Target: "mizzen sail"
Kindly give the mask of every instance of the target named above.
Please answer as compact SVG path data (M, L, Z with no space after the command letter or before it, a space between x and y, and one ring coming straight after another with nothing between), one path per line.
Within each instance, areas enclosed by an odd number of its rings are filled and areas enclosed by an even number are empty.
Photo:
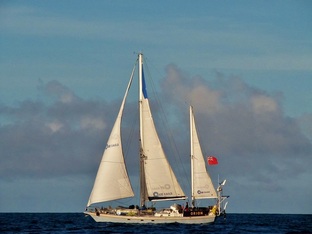
M214 187L211 179L206 169L205 161L200 144L198 135L195 123L195 120L192 106L190 106L190 121L191 143L191 156L192 190L192 200L196 199L211 198L217 198L217 194Z

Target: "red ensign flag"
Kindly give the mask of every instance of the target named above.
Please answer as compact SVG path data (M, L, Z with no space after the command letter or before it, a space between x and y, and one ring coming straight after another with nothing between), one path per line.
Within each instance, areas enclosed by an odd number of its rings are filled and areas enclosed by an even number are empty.
M217 165L218 163L218 161L216 157L212 156L208 156L207 159L209 165Z

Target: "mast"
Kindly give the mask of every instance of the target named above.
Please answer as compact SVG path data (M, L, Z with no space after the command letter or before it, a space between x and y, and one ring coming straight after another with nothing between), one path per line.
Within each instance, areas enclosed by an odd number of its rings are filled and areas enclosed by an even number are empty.
M141 207L145 205L146 197L147 197L146 186L145 178L144 163L144 157L143 147L144 143L143 132L143 109L142 105L143 95L143 91L142 93L143 86L142 82L143 78L143 71L142 73L143 67L143 54L139 52L138 57L139 62L138 65L138 69L139 89L139 112L140 132L140 140L139 138L140 144L140 151L139 155L140 159L140 205Z
M190 151L191 163L191 192L192 206L196 205L195 204L194 189L194 156L194 151L192 142L193 142L193 109L191 105L190 107L190 147L191 153Z
M143 60L143 54L141 53L139 53L138 57L139 61L138 66L138 70L139 88L139 100L140 118L140 128L141 130L143 126L142 115L142 102L143 96L142 89L143 87L142 82L142 78ZM141 145L143 145L143 138L142 131L140 131L140 137Z

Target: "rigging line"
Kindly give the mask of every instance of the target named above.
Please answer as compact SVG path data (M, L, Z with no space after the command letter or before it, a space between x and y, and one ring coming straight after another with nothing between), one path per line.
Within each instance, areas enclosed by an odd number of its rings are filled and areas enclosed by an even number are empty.
M131 122L132 122L130 129L130 130L127 135L127 138L125 142L125 158L128 159L133 162L133 161L136 162L135 158L131 157L130 154L134 147L138 147L134 151L134 152L138 152L140 147L137 143L134 143L136 139L139 139L134 135L138 134L139 135L140 134L136 131L138 126L139 114L139 110L138 112L139 107L135 101L135 104L127 107L126 108L130 110L129 113L133 112L136 114L127 114L127 116L132 116L133 118ZM136 190L135 194L140 194L140 179L141 178L137 177L137 183L132 183L133 189L135 192ZM139 58L137 58L137 59L134 66L136 69L139 61ZM136 111L132 111L132 108L136 108ZM131 199L137 199L137 197L136 196ZM138 168L140 167L139 162L137 166ZM135 203L139 203L139 201L135 201Z
M125 144L123 144L123 148L125 161L130 158L131 161L131 158L129 157L129 153L131 148L131 144L133 141L133 137L135 129L134 128L135 124L137 121L137 114L136 114L135 118L132 121L131 128L130 126L130 131L127 135L127 137L125 140ZM130 90L132 82L133 82L133 77L137 66L138 60L139 59L137 59L133 67L131 75L131 83L128 90ZM124 107L128 109L128 105ZM129 175L128 170L127 170L127 174ZM126 110L124 110L124 113L126 113ZM123 114L123 118L124 116L126 114ZM126 133L124 132L122 131L122 133ZM121 134L124 135L126 134ZM132 188L132 183L131 186ZM134 112L136 113L138 112ZM127 169L127 167L125 168Z
M134 127L137 121L137 113L135 117L132 121L134 122L131 124L130 133L131 134L129 134L125 144L125 155L128 155L128 153L130 149L130 147L134 133ZM138 59L137 59L134 65L134 68L133 68L131 76L133 77L134 75L134 73L136 69L135 69L137 65L138 61ZM132 79L131 84L133 80L134 79ZM130 90L130 87L129 88Z
M182 154L180 154L177 146L175 141L174 140L172 129L169 127L167 123L169 123L167 116L165 113L163 106L160 100L157 95L156 87L151 74L150 71L148 64L146 62L147 59L145 59L145 65L147 69L145 70L147 71L149 80L152 86L152 88L153 94L157 103L162 114L157 116L161 117L160 118L162 123L162 126L165 126L165 132L171 146L171 150L169 151L173 151L174 159L176 162L179 161L179 164L183 166L182 167L174 168L175 172L178 169L180 176L181 174L188 175L187 171L182 161L181 157L178 156ZM185 180L180 179L179 182L184 185L183 187L187 186L190 187L190 181L189 179ZM160 73L159 70L158 73ZM188 178L188 176L185 177Z
M133 142L135 131L136 125L137 127L138 118L138 114L135 114L135 116L131 122L132 122L131 125L129 133L127 136L127 138L125 142L125 156L128 156L131 148L131 146Z
M130 160L128 161L135 161L136 157L135 158L130 156L131 148L132 150L134 146L135 147L139 148L137 144L135 143L134 145L134 139L138 139L134 136L137 134L136 129L138 125L138 111L134 111L135 113L135 114L132 121L131 120L131 125L130 130L125 143L125 158L128 159ZM134 183L133 185L135 186L134 189L136 191L139 191L139 183ZM140 193L136 192L135 194L139 194ZM136 153L139 150L135 150ZM137 156L136 154L135 156ZM139 165L138 166L139 168Z

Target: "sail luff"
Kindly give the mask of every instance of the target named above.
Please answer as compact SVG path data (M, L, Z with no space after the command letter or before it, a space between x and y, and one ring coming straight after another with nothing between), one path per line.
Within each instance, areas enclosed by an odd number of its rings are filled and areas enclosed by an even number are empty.
M213 185L212 181L206 168L206 163L202 152L196 127L193 109L194 108L190 107L190 119L191 127L190 125L191 137L191 154L192 176L192 200L198 199L211 198L217 198L217 194Z
M131 185L127 171L124 160L121 138L121 124L124 107L129 90L132 82L133 76L135 69L135 65L134 67L124 96L116 119L110 135L108 139L107 144L102 157L96 177L93 188L88 201L87 206L89 206L95 203L109 201L129 197L133 197L134 193Z

